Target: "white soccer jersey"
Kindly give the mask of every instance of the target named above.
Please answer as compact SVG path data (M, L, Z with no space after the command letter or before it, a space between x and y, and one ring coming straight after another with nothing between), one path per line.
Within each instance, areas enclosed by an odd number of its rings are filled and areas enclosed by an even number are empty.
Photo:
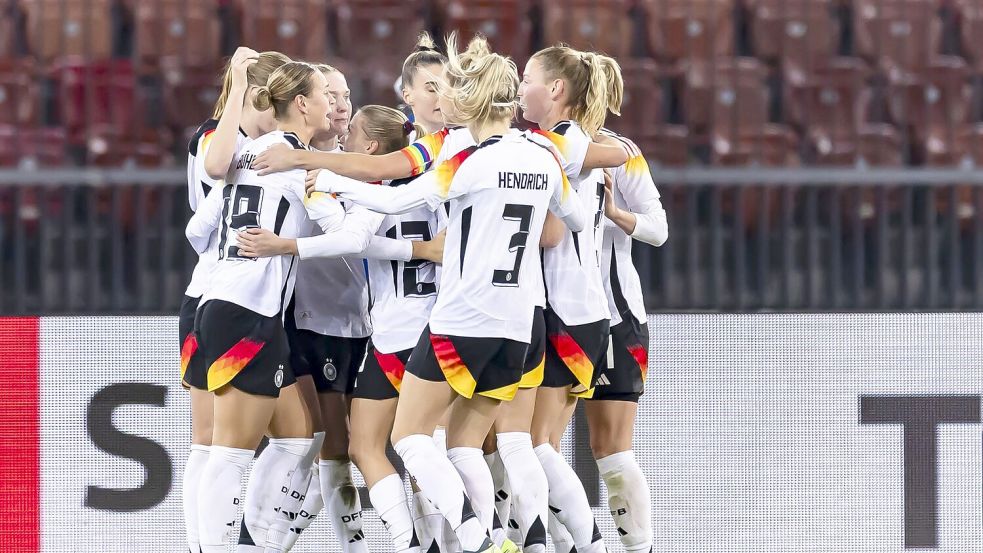
M473 136L466 127L459 127L449 128L445 127L434 133L419 138L407 147L400 150L408 159L412 168L409 176L416 176L431 169L437 164L447 160L466 148L476 145Z
M558 153L549 141L538 135L514 131L502 137L492 137L477 146L467 149L405 186L381 188L361 183L345 183L323 186L319 178L317 190L331 191L376 211L387 213L406 213L425 206L434 211L446 201L451 200L439 293L430 317L430 328L435 333L461 336L505 338L529 343L539 274L534 267L540 262L538 245L548 209L553 211L572 228L581 229L584 224L584 210L563 174Z
M204 158L218 122L214 119L210 119L201 125L189 143L188 170L188 180L189 206L194 213L198 208L212 188L223 186L223 181L212 179L204 169ZM198 298L208 286L210 274L217 260L217 249L218 245L217 232L213 234L204 252L200 254L185 294L190 297ZM251 139L240 129L237 137L236 152L244 147Z
M603 228L601 221L603 215L604 177L603 171L599 169L583 172L583 164L591 140L576 122L562 120L548 133L542 133L554 141L567 162L564 169L583 204L588 223L587 228L580 232L567 232L558 246L544 250L543 270L549 306L566 325L575 326L611 318L600 268L600 263Z
M424 260L407 261L382 259L367 259L371 299L370 312L373 330L372 340L375 348L382 353L393 353L413 348L429 320L430 314L437 297L441 270L440 266ZM447 226L446 210L422 207L400 215L386 215L378 229L377 236L397 240L430 240ZM391 181L387 186L406 186L413 178Z
M363 261L359 258L339 257L328 257L308 258L302 255L298 265L295 292L294 318L297 328L312 331L322 335L350 338L363 338L373 334L368 312L368 289ZM379 225L380 216L355 207L357 217L368 217L367 225ZM314 237L322 234L321 229L312 222L304 235ZM367 230L369 236L375 232L375 227ZM346 206L346 213L351 206Z
M202 294L200 306L213 299L229 301L265 316L281 315L293 292L295 258L290 256L250 259L238 254L236 233L249 228L262 228L270 230L284 238L297 238L312 219L324 232L340 231L345 219L345 211L340 202L327 195L316 194L308 198L304 187L305 171L295 170L261 176L252 168L252 163L258 155L273 145L283 143L299 149L307 148L294 133L274 131L253 141L236 153L222 189L213 189L189 223L186 233L196 250L202 253L216 225L216 219L220 220L218 258L208 289Z
M651 176L648 164L638 147L631 141L605 129L601 132L622 142L630 154L629 162L611 171L614 201L617 207L634 213L636 217L636 227L630 236L611 221L605 218L605 231L602 255L602 273L611 313L611 325L619 324L624 318L624 314L630 312L635 319L642 322L647 319L640 280L632 259L632 240L636 239L659 247L668 239L668 228L666 214L660 200L660 195Z

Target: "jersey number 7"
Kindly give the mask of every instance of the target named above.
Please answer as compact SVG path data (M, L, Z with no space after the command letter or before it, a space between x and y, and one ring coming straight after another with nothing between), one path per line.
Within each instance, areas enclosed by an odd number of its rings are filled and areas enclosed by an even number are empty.
M509 243L509 251L516 254L514 265L511 269L495 269L493 275L492 284L496 286L517 287L519 271L529 235L530 225L534 210L534 206L519 204L506 204L502 217L507 221L519 221L519 231L513 234Z

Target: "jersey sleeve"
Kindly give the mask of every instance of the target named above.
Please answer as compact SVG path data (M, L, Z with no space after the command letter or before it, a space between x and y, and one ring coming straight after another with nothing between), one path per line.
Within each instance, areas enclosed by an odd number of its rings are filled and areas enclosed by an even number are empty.
M632 155L627 163L614 173L615 184L625 201L627 210L634 214L636 219L635 228L631 235L634 239L657 246L662 245L668 238L668 227L666 213L661 202L659 193L650 172L649 166L643 155L635 148L631 148Z
M585 211L579 196L573 189L566 175L559 167L557 171L560 177L561 184L554 188L552 196L550 200L550 209L556 216L560 218L569 229L574 232L579 232L585 228L586 220Z
M412 260L413 249L411 240L389 238L377 235L373 235L370 240L368 245L361 253L362 258L389 261L402 261L407 262Z
M211 236L221 224L224 204L224 187L214 186L190 220L186 228L186 236L194 249L200 254L206 250Z
M336 257L360 254L369 244L372 237L379 228L384 216L353 205L346 213L341 227L332 231L326 231L320 235L296 239L300 259L307 259L315 257Z
M308 196L306 192L304 181L305 172L301 170L295 170L278 174L287 180L284 187L292 193L304 206L309 218L319 226L325 234L341 229L346 213L344 206L335 198L328 194L315 192Z
M399 151L410 161L412 169L411 176L415 176L423 173L431 168L439 157L449 131L445 128L437 132L420 138L405 148Z
M373 211L388 214L401 214L426 206L432 211L446 200L448 189L441 187L438 177L442 173L438 170L425 173L408 184L396 187L373 185L347 179L322 178L324 173L318 175L315 187L316 191L333 193Z
M565 134L561 134L551 131L534 131L534 134L544 137L552 143L559 152L561 165L566 175L571 178L577 178L583 171L583 167L591 140L581 132L572 131Z

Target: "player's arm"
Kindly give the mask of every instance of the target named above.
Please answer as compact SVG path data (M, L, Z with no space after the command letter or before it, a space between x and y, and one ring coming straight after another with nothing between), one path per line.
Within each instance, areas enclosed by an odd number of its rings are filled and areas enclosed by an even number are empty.
M540 241L540 248L553 248L558 246L561 242L567 230L566 226L563 221L551 212L548 211Z
M385 261L401 261L406 262L416 259L426 260L437 263L442 263L445 233L441 232L432 239L427 241L419 240L396 239L375 235L371 239L367 248L360 253L359 257Z
M549 210L554 214L563 222L570 231L578 232L584 229L586 224L586 217L584 208L579 196L573 189L565 175L560 174L561 185L555 187L550 202Z
M398 151L383 155L371 155L347 152L317 152L292 149L286 146L274 146L259 155L252 165L262 175L293 169L302 169L310 171L324 169L346 177L363 181L370 181L401 178L411 176L413 168L406 156Z
M239 47L234 54L231 61L231 84L224 109L206 152L204 152L204 168L207 175L213 179L220 179L224 178L234 157L243 109L244 100L248 89L247 71L248 67L257 62L259 54L254 50L244 47Z
M438 171L427 173L404 186L392 187L371 185L324 171L317 174L309 173L307 179L309 184L313 179L315 192L332 193L378 213L393 214L401 214L423 207L434 210L447 199L447 193L438 185L436 175Z
M590 143L587 148L583 163L583 170L589 170L597 168L611 168L618 167L628 162L630 157L629 153L619 141L611 137L599 134L595 137L595 141Z
M636 155L629 163L613 172L613 178L605 175L605 216L634 239L659 247L668 240L668 226L666 213L660 199L660 195L651 176L647 163L642 155ZM617 186L625 201L627 209L620 209L614 201L613 186Z
M214 186L200 205L186 227L186 236L197 253L201 254L206 250L213 234L221 224L224 204L224 187Z

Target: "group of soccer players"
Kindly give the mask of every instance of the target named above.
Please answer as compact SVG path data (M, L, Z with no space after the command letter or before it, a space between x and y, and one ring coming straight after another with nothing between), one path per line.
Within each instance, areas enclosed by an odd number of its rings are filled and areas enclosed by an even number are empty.
M399 110L372 104L353 113L345 76L333 67L289 60L284 54L239 48L228 64L217 107L189 144L189 200L194 213L186 235L200 257L180 311L182 381L191 392L192 442L182 484L187 538L191 553L227 552L238 526L237 552L288 552L316 515L325 511L345 553L367 552L359 495L351 480L351 463L359 469L396 552L545 552L548 532L557 551L601 552L605 549L582 484L558 449L579 398L584 398L593 451L623 547L628 551L651 550L649 488L632 452L632 434L647 367L648 335L639 279L631 260L632 239L660 246L668 237L666 217L646 162L632 141L602 128L608 112L618 116L624 85L615 59L558 45L535 53L520 78L516 66L477 37L461 53L452 34L444 55L425 34L404 63L400 80L403 102L412 110L413 123ZM403 481L385 453L391 443L412 479L414 494L408 502ZM270 438L250 471L239 521L241 482L264 436ZM524 132L511 127L519 112L539 129Z

